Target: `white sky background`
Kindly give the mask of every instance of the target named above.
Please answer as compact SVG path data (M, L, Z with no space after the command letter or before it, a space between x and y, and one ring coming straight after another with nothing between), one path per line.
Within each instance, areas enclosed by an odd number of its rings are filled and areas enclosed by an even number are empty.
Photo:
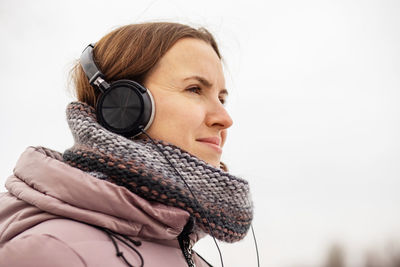
M70 68L87 44L96 41L117 26L137 22L160 20L183 22L207 27L217 38L227 66L226 80L231 92L228 108L234 120L224 151L224 159L233 173L244 177L250 182L255 208L254 226L257 235L262 266L275 267L320 266L330 245L337 242L343 245L351 267L361 266L365 252L372 248L381 249L391 242L400 243L400 1L373 0L347 1L296 0L264 1L187 1L181 0L159 1L34 1L0 0L0 128L0 191L5 191L3 185L19 156L27 146L44 146L63 151L72 145L72 138L65 119L65 106L73 99L67 92L67 75ZM248 235L245 240L236 244L221 245L225 266L256 266L252 237ZM199 253L219 267L217 251L211 239L207 237L196 245Z

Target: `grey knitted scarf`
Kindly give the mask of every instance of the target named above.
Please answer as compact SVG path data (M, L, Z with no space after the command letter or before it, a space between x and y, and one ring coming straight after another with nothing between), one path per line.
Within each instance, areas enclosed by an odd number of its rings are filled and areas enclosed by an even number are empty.
M150 201L156 201L166 205L180 208L189 212L195 221L195 225L207 233L211 232L217 239L228 242L234 242L243 239L250 226L252 219L252 205L249 195L249 184L244 180L212 166L175 146L159 140L155 141L160 150L150 140L132 140L108 131L97 122L95 110L90 106L81 102L73 102L67 106L67 119L75 141L74 146L63 153L63 160L70 165L89 173L96 177L124 187L136 194ZM196 197L194 198L180 177L164 157L166 156L184 178Z

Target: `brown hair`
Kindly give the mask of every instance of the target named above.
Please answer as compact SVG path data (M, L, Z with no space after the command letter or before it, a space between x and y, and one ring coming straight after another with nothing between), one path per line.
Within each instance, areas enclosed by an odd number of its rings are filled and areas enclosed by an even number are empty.
M139 83L143 82L149 72L166 52L170 48L179 40L183 38L193 38L203 40L211 45L221 60L221 56L218 47L214 38L210 32L204 28L196 29L189 26L177 23L161 22L133 24L120 27L107 34L96 43L93 52L93 56L96 64L105 76L106 81L110 82L121 79L128 79L133 80ZM91 86L79 62L77 62L71 71L71 77L75 86L75 91L77 99L90 105L95 107L100 91Z

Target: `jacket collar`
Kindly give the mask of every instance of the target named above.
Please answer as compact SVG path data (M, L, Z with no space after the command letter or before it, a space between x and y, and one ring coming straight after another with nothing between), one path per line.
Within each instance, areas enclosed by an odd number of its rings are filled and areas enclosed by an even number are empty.
M136 195L125 188L97 178L76 168L70 166L59 160L61 157L61 153L40 147L29 147L20 157L14 170L14 175L10 176L6 183L6 187L11 194L25 202L35 206L46 213L68 218L86 223L104 227L121 234L157 241L167 244L176 243L177 236L181 233L190 217L189 213L181 209L167 206L160 203L148 201ZM190 235L195 243L200 235Z

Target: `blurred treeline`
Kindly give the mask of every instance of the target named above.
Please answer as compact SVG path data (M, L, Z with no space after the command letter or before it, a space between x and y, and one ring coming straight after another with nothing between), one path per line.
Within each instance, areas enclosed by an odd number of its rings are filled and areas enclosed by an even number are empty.
M346 253L346 251L343 246L336 244L331 246L328 250L323 263L322 262L321 267L400 267L400 247L398 243L391 243L386 244L384 248L378 248L370 249L366 250L363 256L362 263L356 266L353 266L347 262L349 262ZM308 265L295 266L298 267L304 267Z

